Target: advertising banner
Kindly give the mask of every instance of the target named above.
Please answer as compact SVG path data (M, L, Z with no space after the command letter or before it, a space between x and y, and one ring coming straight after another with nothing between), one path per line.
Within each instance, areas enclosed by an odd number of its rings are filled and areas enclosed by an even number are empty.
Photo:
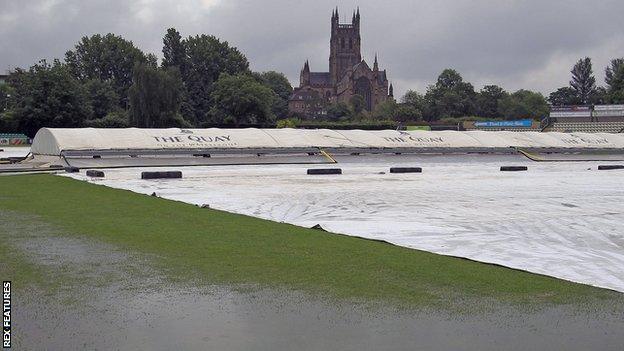
M557 107L551 107L550 113L550 117L592 117L592 106L559 106Z
M624 111L624 105L595 105L594 107L594 111Z
M576 112L587 111L587 112L592 110L591 106L554 106L556 107L551 107L551 112Z
M496 128L505 127L521 127L528 128L532 127L532 120L528 119L524 119L522 120L500 121L490 121L474 122L474 127L492 127Z
M624 117L624 109L620 110L598 110L594 111L593 115L597 117Z

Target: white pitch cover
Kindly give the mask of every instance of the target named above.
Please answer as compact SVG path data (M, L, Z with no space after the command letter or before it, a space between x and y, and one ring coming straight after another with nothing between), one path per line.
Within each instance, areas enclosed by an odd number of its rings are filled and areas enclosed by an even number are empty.
M493 131L489 132L473 131L399 131L389 130L375 131L351 130L261 129L252 128L240 129L180 129L176 128L160 129L141 129L135 128L113 129L80 128L70 129L41 128L33 140L32 151L34 155L51 155L58 156L63 150L121 150L144 149L156 150L201 148L240 149L314 147L327 148L443 148L505 148L509 147L528 148L564 148L587 149L597 148L610 149L624 149L624 134L594 133L556 133Z

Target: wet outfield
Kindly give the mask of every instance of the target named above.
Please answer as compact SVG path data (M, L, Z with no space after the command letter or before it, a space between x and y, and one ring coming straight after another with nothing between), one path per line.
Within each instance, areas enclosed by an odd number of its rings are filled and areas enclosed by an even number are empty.
M14 337L16 350L83 350L170 350L174 349L195 350L325 350L329 349L350 350L501 350L549 349L554 350L621 350L624 344L621 332L624 327L624 297L615 301L567 306L542 306L538 308L505 305L492 301L455 301L453 310L405 309L398 306L344 301L331 301L295 291L270 290L244 286L232 287L172 282L150 264L151 259L107 244L72 236L35 218L4 211L0 216L3 223L1 237L30 262L50 272L50 281L57 279L63 283L50 289L16 290L14 301Z

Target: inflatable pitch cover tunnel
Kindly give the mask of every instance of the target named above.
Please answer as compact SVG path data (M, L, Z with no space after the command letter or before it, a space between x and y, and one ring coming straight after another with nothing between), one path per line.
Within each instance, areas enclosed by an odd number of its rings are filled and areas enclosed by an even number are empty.
M122 129L76 128L41 128L34 138L28 163L35 167L72 166L82 168L91 167L115 167L215 165L223 164L308 163L329 163L336 162L327 154L404 153L509 153L520 151L537 154L593 154L600 153L624 155L624 134L490 131L409 131L381 130L377 131L312 129L259 129L255 128L233 129L210 128L206 129L181 129L177 128L157 129L126 128Z

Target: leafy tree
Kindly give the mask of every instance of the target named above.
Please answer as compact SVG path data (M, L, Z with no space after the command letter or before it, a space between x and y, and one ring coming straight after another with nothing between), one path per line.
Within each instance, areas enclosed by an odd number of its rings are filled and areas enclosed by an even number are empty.
M401 99L401 103L412 108L417 111L421 111L421 115L425 107L425 101L424 96L416 91L412 90L408 90L405 94Z
M456 71L452 69L445 69L438 78L436 84L429 86L425 95L426 113L428 120L436 120L445 117L457 117L470 115L474 114L474 100L475 94L473 86L470 83L464 82L460 74Z
M188 125L179 114L182 81L178 69L174 68L161 69L145 64L137 64L133 71L133 83L129 90L130 108L130 120L132 125L143 128L178 127L187 127Z
M40 127L80 127L91 114L85 91L81 84L72 76L68 68L58 60L54 60L52 65L43 60L33 66L27 71L18 69L11 73L8 79L9 84L13 90L11 98L11 110L8 117L15 128L32 137Z
M297 126L297 122L298 120L294 118L288 118L286 119L281 119L276 122L276 128L296 128Z
M283 117L288 115L288 102L293 90L293 89L289 81L283 73L272 71L253 74L256 79L271 89L276 95L272 107L273 113L278 117Z
M84 82L95 79L110 83L120 99L119 103L122 108L126 108L128 102L127 93L132 81L132 72L136 63L148 63L154 66L156 58L152 55L146 55L131 42L113 34L109 33L103 36L99 34L88 37L84 36L74 49L66 52L65 59L70 70L77 79Z
M185 112L185 117L192 123L197 125L204 124L208 121L210 108L214 105L210 98L214 89L213 85L219 78L221 74L236 75L249 73L249 64L245 56L234 47L230 47L227 42L223 42L213 36L200 35L189 37L183 41L188 61L182 77L188 96L188 107Z
M163 68L176 67L180 72L183 83L181 94L181 103L180 112L184 119L195 126L196 122L195 111L187 87L187 80L189 68L189 60L185 42L181 37L180 33L174 28L169 28L163 39L163 60L161 66Z
M127 112L123 111L118 111L116 112L112 112L108 114L102 118L89 120L85 121L84 125L87 127L100 128L126 128L130 126Z
M600 86L596 88L590 97L589 103L592 104L607 104L609 101L609 99L607 91L605 87Z
M2 112L8 109L9 107L9 101L11 96L12 90L12 89L8 84L4 83L0 83L0 112Z
M624 58L619 58L611 60L610 65L606 68L605 73L605 81L607 85L607 89L608 99L611 103L624 103Z
M372 118L378 120L393 120L395 117L398 109L398 105L394 99L387 99L387 100L377 105L372 113Z
M349 100L349 105L350 105L355 117L357 118L362 116L362 114L366 107L366 100L360 95L357 94L352 96Z
M423 95L414 90L408 90L400 100L401 102L402 103L410 105L417 109L421 109L424 104L424 99Z
M397 108L393 120L401 122L417 121L422 119L422 112L413 106L409 104L402 103L397 105Z
M621 88L624 83L624 78L623 74L624 66L624 58L618 58L616 59L612 59L609 66L605 70L605 82L607 83L608 89L617 89Z
M186 73L187 55L185 46L179 32L174 28L169 28L163 39L163 47L162 51L163 53L162 68L177 67L183 75Z
M477 93L476 98L476 114L481 117L495 118L500 116L498 113L498 102L509 95L504 89L496 85L486 85Z
M581 100L580 100L576 90L571 87L562 87L549 94L548 101L554 106L563 106L576 105L581 103Z
M0 130L7 132L17 132L16 123L15 124L13 113L11 109L12 106L9 102L15 95L10 85L5 83L0 83Z
M499 101L499 113L507 119L521 119L525 118L538 119L545 117L549 114L549 107L546 100L542 94L526 90L519 90Z
M352 112L347 104L343 102L337 102L330 104L327 108L327 118L331 121L335 121L347 119L351 116Z
M275 94L271 89L255 80L252 76L244 74L234 75L223 73L216 82L210 97L214 103L210 111L213 123L222 124L229 124L237 126L246 125L270 125L275 120L275 116L272 111L271 108Z
M99 119L104 117L111 112L119 110L118 104L119 98L117 94L110 83L96 79L92 79L86 82L84 86L88 103L91 107L92 113L91 119Z
M590 99L596 88L596 80L593 75L591 59L592 58L586 57L581 59L576 63L571 71L572 75L572 80L570 81L570 85L575 92L581 104L586 104L590 102Z
M400 122L415 121L422 119L423 111L425 108L425 100L423 95L413 90L408 90L405 94L401 99L401 103L395 105L392 115L387 115L392 119ZM387 102L393 101L394 100L389 100Z

